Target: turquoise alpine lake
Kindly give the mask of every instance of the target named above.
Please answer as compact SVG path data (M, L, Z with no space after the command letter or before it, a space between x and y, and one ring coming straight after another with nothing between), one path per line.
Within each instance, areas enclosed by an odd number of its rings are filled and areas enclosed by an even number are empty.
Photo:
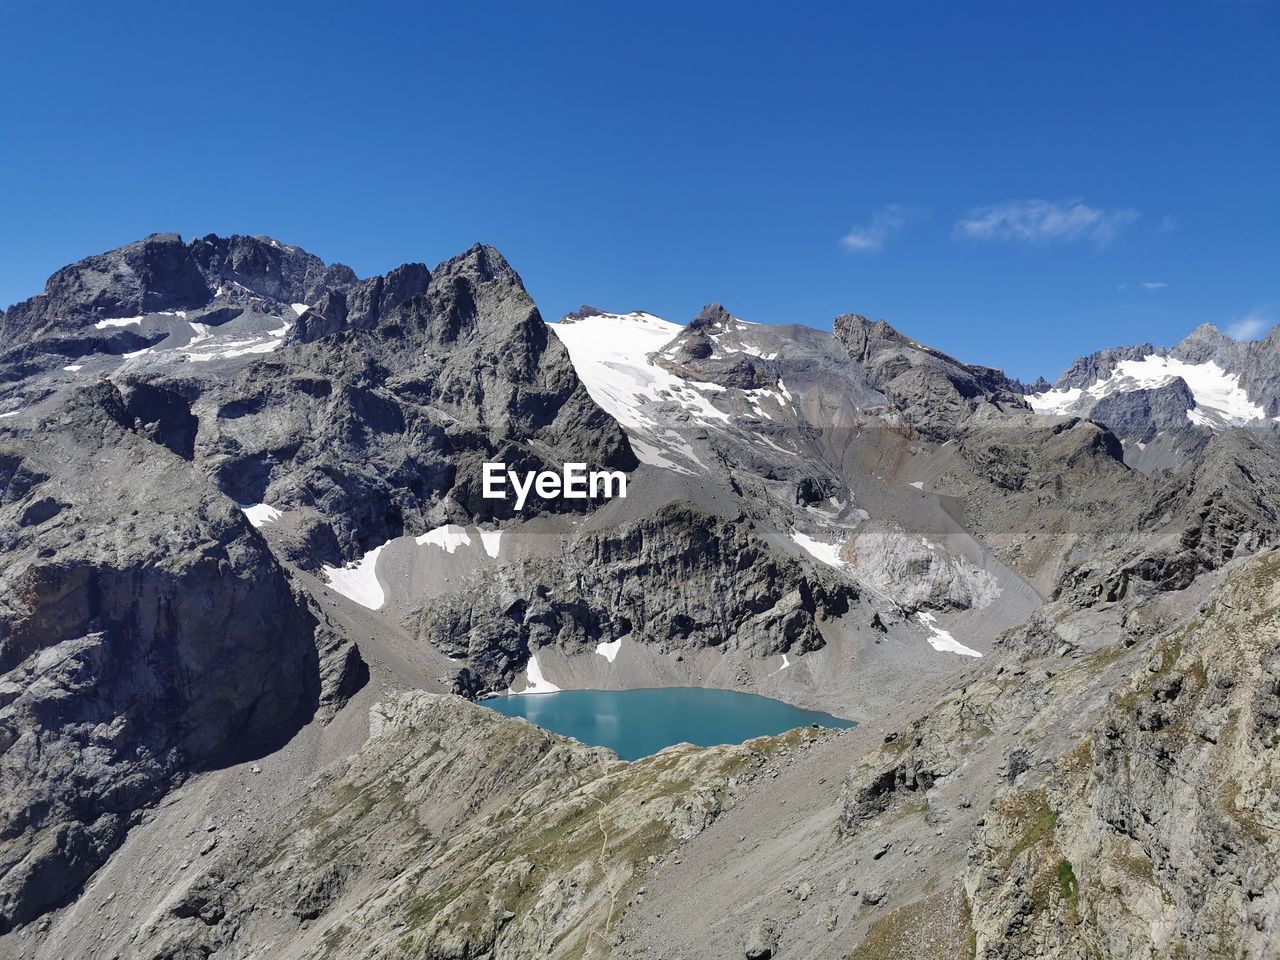
M685 742L701 746L738 743L760 736L775 735L797 727L816 725L832 728L850 728L857 724L820 712L801 709L764 696L717 689L695 688L657 688L625 690L572 690L549 693L509 695L481 700L481 704L506 715L523 717L542 728L593 745L609 747L625 760L640 759L673 744Z

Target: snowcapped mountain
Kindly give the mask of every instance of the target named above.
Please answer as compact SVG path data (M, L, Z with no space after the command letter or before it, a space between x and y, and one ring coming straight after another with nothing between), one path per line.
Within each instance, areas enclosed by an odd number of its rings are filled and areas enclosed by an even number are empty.
M578 375L593 399L626 429L633 449L643 462L688 471L692 454L682 452L683 445L661 426L661 407L672 404L699 421L729 419L709 401L706 388L680 379L651 359L683 330L682 326L643 312L613 314L584 307L579 313L568 315L550 328L567 349Z
M1126 459L1134 465L1146 469L1181 465L1188 455L1202 448L1210 434L1239 426L1273 433L1280 416L1280 334L1275 329L1264 339L1244 343L1230 339L1207 323L1170 350L1149 344L1108 349L1078 360L1051 388L1027 396L1032 408L1041 414L1087 416L1107 425L1126 442Z
M793 398L769 362L777 359L781 351L775 331L733 318L716 304L686 327L643 312L612 314L586 306L549 327L568 350L577 373L594 400L622 424L641 461L684 472L704 472L708 468L697 452L688 428L695 425L698 431L730 431L737 421L794 420ZM701 372L687 370L683 365L691 359L706 362ZM772 442L766 432L756 434L765 444Z
M1118 394L1158 390L1175 385L1180 380L1190 394L1191 405L1186 411L1187 420L1198 426L1219 427L1237 426L1267 417L1262 406L1251 401L1238 376L1229 374L1214 362L1188 363L1171 356L1153 353L1137 359L1119 361L1109 374L1081 387L1057 388L1029 396L1028 400L1037 412L1057 415L1070 414L1088 415L1101 400Z

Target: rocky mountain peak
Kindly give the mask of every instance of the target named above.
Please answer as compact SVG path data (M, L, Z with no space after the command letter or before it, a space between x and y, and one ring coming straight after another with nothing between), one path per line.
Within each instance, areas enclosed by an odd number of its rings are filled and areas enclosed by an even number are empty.
M560 322L564 322L573 323L593 317L606 316L610 315L609 311L604 310L598 307L586 304L582 304L578 310L568 312L562 316Z
M1187 362L1198 363L1215 362L1225 369L1238 368L1250 351L1251 343L1236 340L1228 336L1212 323L1203 323L1195 328L1168 353Z
M1079 358L1058 378L1054 385L1055 389L1066 389L1083 387L1110 375L1120 362L1128 360L1137 360L1154 355L1163 355L1164 349L1148 343L1107 348Z
M1201 324L1171 349L1149 343L1108 348L1077 359L1050 390L1031 390L1030 403L1039 413L1084 415L1104 423L1127 442L1126 463L1145 471L1176 469L1200 454L1211 434L1236 427L1274 434L1276 414L1280 412L1280 338L1274 335L1255 341L1234 340L1211 323Z
M354 285L358 279L350 268L341 264L326 265L320 258L301 249L264 236L253 237L236 235L224 238L211 234L190 243L191 255L209 282L219 289L231 288L288 303L311 303L325 292Z
M693 331L717 331L726 327L732 322L733 318L726 308L721 304L717 302L706 305L689 323L687 328Z
M303 566L349 558L403 531L425 529L445 519L493 512L476 487L480 461L498 456L575 461L631 469L636 462L621 431L588 397L559 341L551 338L518 274L496 248L478 244L432 269L415 262L362 281L349 269L268 237L207 235L188 244L166 233L69 266L50 281L49 292L10 312L28 340L0 355L0 369L13 369L7 388L0 379L0 405L5 427L24 429L76 406L77 389L104 373L121 386L124 409L108 416L189 460L196 458L219 489L236 501L298 511L301 545L294 555Z
M861 363L868 354L873 324L867 317L859 314L844 314L836 318L833 325L833 331L838 339L846 346L852 359Z
M494 246L478 243L462 253L439 264L432 273L438 277L464 276L475 282L490 282L496 280L514 281L523 291L523 283L514 269L502 254Z
M1214 324L1210 322L1203 322L1196 327L1183 339L1182 344L1199 342L1221 344L1233 340Z
M846 348L851 359L866 369L872 386L881 391L918 431L931 439L943 440L951 438L959 425L982 406L993 405L998 409L1022 410L1027 408L1020 386L997 369L967 364L905 336L883 320L872 322L862 315L847 314L836 318L833 328L834 335Z
M0 333L8 344L25 340L52 329L81 327L90 318L128 317L155 310L203 306L212 296L205 278L179 235L170 233L156 233L144 239L61 268L49 278L42 293L13 307L0 318Z

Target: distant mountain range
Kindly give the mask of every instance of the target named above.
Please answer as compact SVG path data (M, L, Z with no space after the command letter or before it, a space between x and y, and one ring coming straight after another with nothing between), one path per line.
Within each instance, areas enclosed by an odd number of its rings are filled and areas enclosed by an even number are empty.
M157 235L58 270L41 294L0 314L0 891L0 954L16 957L763 957L1268 955L1280 914L1276 747L1280 717L1280 330L1245 344L1203 325L1175 347L1122 346L1081 358L1050 387L960 361L855 313L835 318L832 331L747 323L715 303L687 323L588 307L546 324L513 268L491 246L367 279L271 238ZM800 732L705 751L683 746L632 764L466 702L511 690L707 686L752 691L859 720L849 732ZM482 496L482 464L499 461L523 473L581 463L628 474L626 498L498 500Z

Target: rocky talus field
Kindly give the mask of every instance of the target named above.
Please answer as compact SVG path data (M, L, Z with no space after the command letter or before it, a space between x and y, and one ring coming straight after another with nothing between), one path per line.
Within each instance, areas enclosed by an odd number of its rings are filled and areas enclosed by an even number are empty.
M1119 345L1079 360L1055 382L1025 383L936 351L881 321L843 314L827 329L751 324L715 303L687 322L586 306L549 324L499 251L481 244L433 267L415 262L370 279L271 238L157 235L62 268L36 296L0 314L0 957L6 960L261 960L283 958L754 960L1280 958L1280 331L1243 343L1206 324L1177 345ZM754 693L857 721L706 748L681 743L634 762L485 708L482 698L527 690L704 687ZM517 471L557 470L568 461L627 476L627 497L486 499L481 465L500 461Z

